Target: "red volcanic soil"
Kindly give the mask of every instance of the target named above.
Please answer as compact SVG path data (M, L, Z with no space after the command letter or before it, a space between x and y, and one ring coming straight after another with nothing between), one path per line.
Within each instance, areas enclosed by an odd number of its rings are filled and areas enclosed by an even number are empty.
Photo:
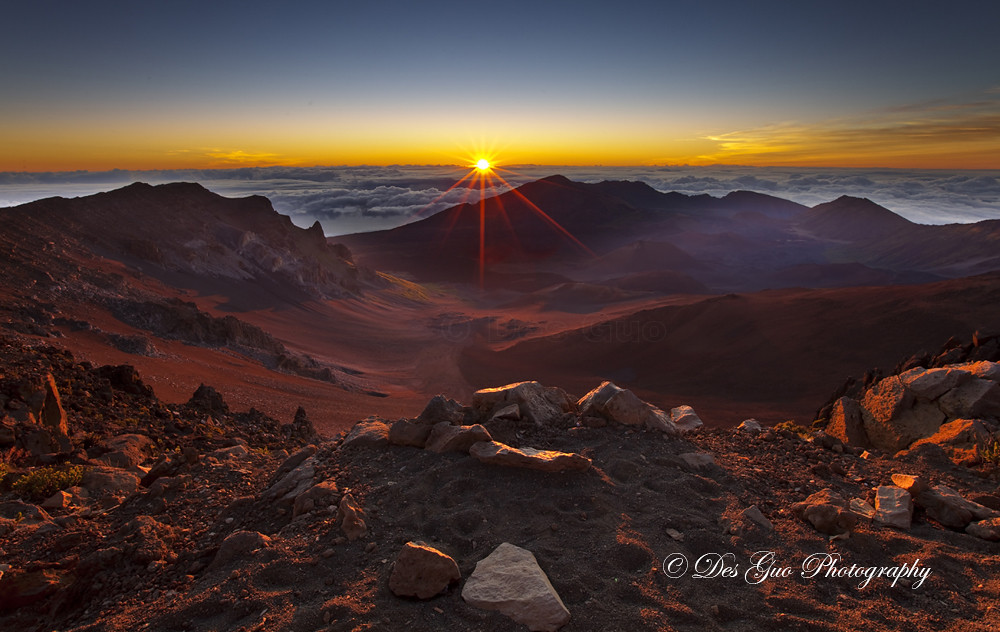
M808 424L819 405L848 377L872 368L890 369L900 360L923 351L935 351L952 336L971 338L974 331L995 328L1000 292L1000 275L995 274L919 286L770 291L710 298L693 304L659 307L562 334L520 342L504 350L466 349L461 360L462 372L472 385L484 386L531 378L581 394L607 378L666 408L684 404L693 405L708 425L733 425L750 416L771 422L792 418Z

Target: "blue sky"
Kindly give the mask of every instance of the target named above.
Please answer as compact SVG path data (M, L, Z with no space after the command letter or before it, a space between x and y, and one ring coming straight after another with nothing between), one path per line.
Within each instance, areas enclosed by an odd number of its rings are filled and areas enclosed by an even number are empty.
M453 163L485 149L510 163L587 164L714 164L995 168L1000 147L1000 2L863 1L535 2L472 3L466 2L54 2L41 0L5 6L0 71L0 171L198 168L230 166Z

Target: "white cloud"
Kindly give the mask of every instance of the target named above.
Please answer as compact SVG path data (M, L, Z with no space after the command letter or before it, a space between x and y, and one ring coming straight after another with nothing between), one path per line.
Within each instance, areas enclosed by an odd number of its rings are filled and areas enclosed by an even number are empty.
M329 235L394 227L462 202L467 193L463 186L445 193L465 172L462 168L433 166L277 167L203 170L28 173L0 173L0 206L8 206L55 195L71 197L117 188L132 182L196 181L221 194L231 196L258 194L269 197L278 211L289 215L297 225L308 226L318 219ZM662 191L721 196L735 190L754 190L812 206L845 195L866 197L914 221L925 223L969 222L1000 217L1000 172L870 169L778 168L728 166L698 167L638 167L632 168L520 166L502 174L513 185L558 173L578 181L595 182L606 179L641 180ZM478 201L478 189L468 193L468 201Z

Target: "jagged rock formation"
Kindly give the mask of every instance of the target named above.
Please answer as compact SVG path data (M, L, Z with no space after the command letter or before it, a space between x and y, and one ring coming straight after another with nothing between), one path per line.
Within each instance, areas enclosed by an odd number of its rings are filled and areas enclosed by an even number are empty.
M63 234L72 235L93 252L144 267L147 272L163 271L231 281L249 281L294 291L312 298L334 298L361 293L365 287L385 285L374 273L357 267L345 246L329 246L320 228L301 229L293 225L290 219L277 213L266 198L255 196L239 199L225 198L192 183L177 183L154 186L136 183L114 191L74 199L50 198L5 210L7 224L28 234L41 223L61 226Z
M877 449L892 453L929 442L946 446L955 454L973 456L977 446L986 447L995 432L1000 431L1000 364L985 361L928 369L917 367L874 383L858 401L844 396L834 402L827 428L828 433L850 444Z

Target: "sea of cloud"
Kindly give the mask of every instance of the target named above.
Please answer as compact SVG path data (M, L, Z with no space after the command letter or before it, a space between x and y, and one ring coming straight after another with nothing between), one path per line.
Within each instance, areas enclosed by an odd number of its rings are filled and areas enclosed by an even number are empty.
M305 227L318 220L329 236L390 228L424 217L464 201L477 202L480 191L467 188L468 181L449 190L468 170L449 166L347 166L339 167L275 167L193 170L24 173L12 172L0 173L0 208L51 196L74 197L117 188L138 181L154 184L177 181L196 181L213 191L228 196L265 195L279 212L289 215L296 224ZM919 170L717 166L609 167L560 167L531 165L506 167L500 174L513 186L558 173L577 181L640 180L661 191L721 196L735 190L749 190L781 197L812 206L845 195L866 197L918 223L938 224L1000 218L1000 171Z

